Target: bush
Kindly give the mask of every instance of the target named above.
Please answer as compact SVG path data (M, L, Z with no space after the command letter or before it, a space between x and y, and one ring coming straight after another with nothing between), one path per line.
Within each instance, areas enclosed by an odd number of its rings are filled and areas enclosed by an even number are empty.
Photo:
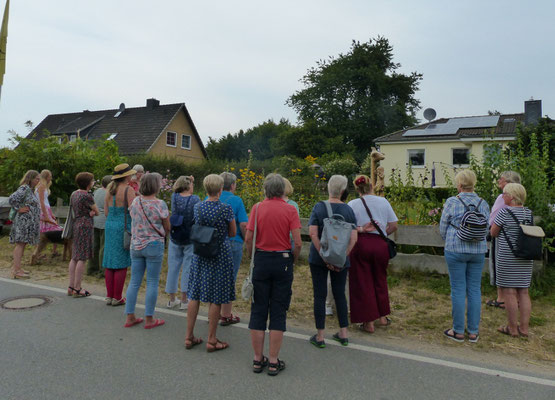
M322 165L322 167L328 179L333 175L342 175L346 176L350 180L352 180L359 170L359 167L357 163L352 157L348 156L343 157L339 158L329 161Z

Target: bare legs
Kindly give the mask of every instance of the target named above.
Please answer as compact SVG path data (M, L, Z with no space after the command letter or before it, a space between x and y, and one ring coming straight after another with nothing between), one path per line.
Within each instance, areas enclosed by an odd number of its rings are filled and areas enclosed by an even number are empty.
M26 243L19 242L15 244L13 255L12 275L22 275L26 274L26 270L25 272L21 267L21 262L26 244Z
M221 307L221 316L224 317L231 317L232 311L232 302L228 302L230 303L222 304Z
M68 267L69 273L69 287L73 288L79 291L81 288L82 279L85 268L85 261L81 260L77 260L71 259Z
M505 307L507 312L508 328L510 334L515 336L520 334L527 336L529 332L529 323L531 312L531 303L528 291L528 288L502 288L503 297L505 301ZM520 326L519 323L519 313L520 315Z
M221 308L221 304L209 303L209 310L208 314L209 322L207 344L207 350L210 351L221 350L228 347L227 343L219 341L216 336L216 332L219 320ZM199 309L200 302L197 300L189 300L189 303L187 311L187 319L186 340L193 344L194 338L194 329Z
M504 298L503 289L501 287L497 287L497 302L499 303L503 303L505 301Z
M283 340L283 331L274 330L270 330L269 357L269 362L276 365L278 358ZM263 357L263 353L265 336L265 331L255 330L251 330L251 342L254 353L254 361L261 361Z

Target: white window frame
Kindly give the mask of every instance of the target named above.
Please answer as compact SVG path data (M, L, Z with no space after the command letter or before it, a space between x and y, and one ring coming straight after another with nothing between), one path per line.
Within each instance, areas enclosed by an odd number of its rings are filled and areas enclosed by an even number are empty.
M407 165L411 165L411 168L425 168L426 164L426 149L424 148L417 148L415 149L407 149ZM424 157L423 164L421 165L417 165L411 164L411 159L410 154L411 151L421 151L424 153Z
M462 167L468 167L470 162L470 158L471 153L469 148L467 147L454 147L452 148L451 149L451 163L453 166ZM466 150L468 154L468 160L469 162L464 164L456 164L454 158L454 150Z
M182 149L191 150L192 140L191 135L185 134L181 134L181 147ZM190 139L188 140L189 144L188 147L184 146L183 141L184 141L184 137L188 137Z
M177 134L176 132L168 131L166 133L166 146L171 147L177 147ZM169 135L172 134L174 135L174 143L173 145L168 143Z

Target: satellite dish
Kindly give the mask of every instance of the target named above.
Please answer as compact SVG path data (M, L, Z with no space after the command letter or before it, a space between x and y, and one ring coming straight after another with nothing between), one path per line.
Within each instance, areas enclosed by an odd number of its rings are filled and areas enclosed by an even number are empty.
M429 121L431 121L435 119L436 115L436 111L432 108L428 108L426 109L425 109L423 114L425 119L426 119Z

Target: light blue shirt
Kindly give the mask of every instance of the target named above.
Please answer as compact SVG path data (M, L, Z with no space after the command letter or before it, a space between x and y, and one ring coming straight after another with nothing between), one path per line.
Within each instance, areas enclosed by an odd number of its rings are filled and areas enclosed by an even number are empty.
M231 240L243 243L243 240L240 229L240 223L248 222L248 218L244 204L241 198L228 191L223 191L220 197L220 201L223 203L228 204L232 207L237 227L237 232L236 236L230 237L230 241Z
M486 253L487 249L486 240L475 242L460 240L457 236L457 229L466 210L460 200L454 196L447 199L444 206L440 222L440 233L445 242L444 250L456 253L478 254L482 253ZM458 195L464 202L468 206L472 205L476 206L481 199L475 192L462 192ZM478 211L484 215L486 219L489 219L490 210L488 205L484 199L480 204Z

